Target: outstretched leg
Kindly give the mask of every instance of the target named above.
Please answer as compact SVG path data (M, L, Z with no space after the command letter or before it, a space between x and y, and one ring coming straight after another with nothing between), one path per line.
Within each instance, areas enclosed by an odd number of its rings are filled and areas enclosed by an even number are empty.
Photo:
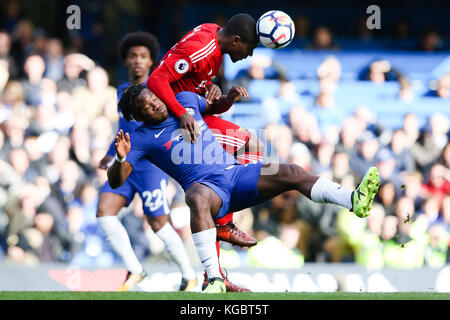
M299 166L292 164L280 164L278 173L270 175L264 175L264 168L270 166L270 164L263 165L257 186L259 194L266 198L272 198L286 191L293 190L297 190L310 199L316 202L323 202L337 204L347 208L354 212L357 216L362 217L369 215L373 200L379 188L379 175L378 171L375 167L371 167L363 178L356 190L350 190L342 186L323 177L320 177L309 173Z

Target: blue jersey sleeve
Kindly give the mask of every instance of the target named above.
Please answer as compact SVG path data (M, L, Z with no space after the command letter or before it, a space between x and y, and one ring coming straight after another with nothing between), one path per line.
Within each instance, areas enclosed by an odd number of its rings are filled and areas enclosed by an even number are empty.
M176 98L184 108L189 108L189 107L197 109L200 113L203 113L206 108L207 103L205 98L197 94L192 92L184 91L184 92L177 93Z
M130 152L127 154L126 159L133 167L135 170L136 166L136 165L139 161L139 160L145 156L147 150L146 149L146 144L145 135L141 130L137 130L130 134L131 148Z

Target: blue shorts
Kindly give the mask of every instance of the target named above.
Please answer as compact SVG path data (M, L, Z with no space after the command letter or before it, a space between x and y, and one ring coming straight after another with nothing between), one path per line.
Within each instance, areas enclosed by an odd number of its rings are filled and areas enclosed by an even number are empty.
M220 218L231 212L239 211L251 207L268 200L260 195L257 190L257 184L261 170L262 162L252 163L242 165L234 165L226 168L224 173L225 175L225 183L218 184L213 180L206 179L198 182L209 187L217 193L222 200L222 206L218 214L214 219Z
M103 185L99 192L100 193L107 192L124 196L128 205L132 200L136 192L138 193L142 200L142 203L144 214L150 216L155 217L169 214L169 206L166 192L168 180L168 175L160 169L152 164L151 166L145 166L145 170L133 170L132 172L123 185L118 188L114 189L110 186L108 181Z

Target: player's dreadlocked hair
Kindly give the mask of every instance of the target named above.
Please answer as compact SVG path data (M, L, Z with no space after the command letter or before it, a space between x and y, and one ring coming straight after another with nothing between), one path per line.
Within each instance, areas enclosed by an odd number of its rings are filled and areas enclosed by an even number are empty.
M155 64L157 60L159 52L160 47L156 37L150 33L144 32L138 31L140 32L134 32L126 34L120 41L118 45L118 55L123 62L126 59L129 49L134 46L143 46L148 48L150 52L151 58Z
M135 119L135 115L139 112L136 103L136 99L139 95L146 87L144 84L137 83L139 84L133 84L123 90L121 98L118 104L120 110L122 114L126 121L130 121Z
M224 29L227 35L239 35L244 43L257 44L259 41L256 31L256 22L254 18L247 14L241 13L242 14L237 14L233 16L228 20L226 25Z

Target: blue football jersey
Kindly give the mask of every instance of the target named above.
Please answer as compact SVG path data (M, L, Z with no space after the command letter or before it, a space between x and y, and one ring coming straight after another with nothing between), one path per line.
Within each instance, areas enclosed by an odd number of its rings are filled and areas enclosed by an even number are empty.
M226 183L223 173L228 167L239 164L235 158L224 150L222 145L216 140L213 133L203 120L201 113L206 109L206 100L197 94L190 92L181 92L176 95L178 101L197 122L201 131L201 135L195 144L183 139L183 135L179 126L179 120L170 114L167 120L157 125L149 125L143 124L134 130L130 135L131 143L131 148L126 160L136 169L141 159L147 159L163 170L180 184L185 191L192 183L206 180L220 185Z

